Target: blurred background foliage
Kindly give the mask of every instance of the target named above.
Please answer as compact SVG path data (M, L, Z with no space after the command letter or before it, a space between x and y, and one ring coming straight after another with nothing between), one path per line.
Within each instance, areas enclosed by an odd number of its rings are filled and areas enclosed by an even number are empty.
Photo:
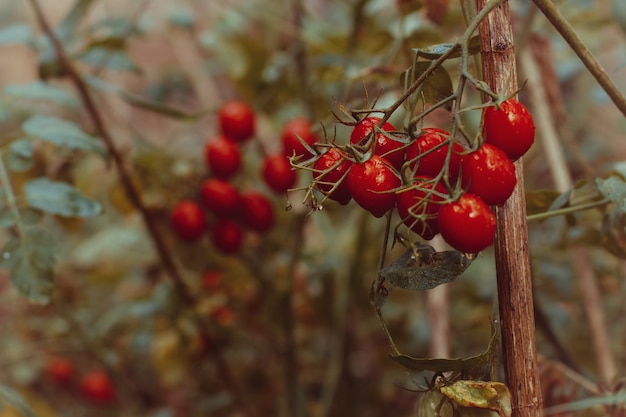
M233 257L218 253L207 238L193 245L180 242L169 229L168 213L173 203L184 198L197 199L199 185L208 175L202 156L203 143L217 135L216 111L227 99L243 99L257 111L258 131L255 142L245 146L245 170L234 179L239 187L270 193L257 174L264 153L278 150L280 127L291 117L304 115L319 123L319 134L346 143L350 128L334 123L335 99L349 109L366 108L366 90L371 100L380 94L379 105L391 103L401 92L400 74L413 63L413 49L454 40L465 28L465 14L473 10L472 1L386 0L167 1L61 0L41 3L65 49L91 87L113 135L190 288L199 296L198 313L207 317L237 381L257 415L290 415L290 394L303 416L412 416L426 375L411 374L387 359L388 345L368 299L369 284L376 271L385 225L351 204L345 207L330 204L307 218L301 235L297 232L300 218L306 210L297 191L288 196L294 209L285 212L285 196L273 196L279 225L266 236L246 235L244 250ZM36 129L26 132L23 123L38 115L72 121L86 136L94 133L83 108L25 2L0 1L0 145L19 202L32 180L43 176L70 184L88 201L99 206L98 215L86 218L38 213L31 221L46 230L56 251L55 286L49 304L34 304L16 290L5 270L0 275L0 384L17 390L39 416L238 416L229 391L216 375L210 351L203 347L184 305L173 295L142 223L98 143L84 137L73 147L62 130L63 147ZM624 223L620 216L607 225L607 211L595 210L530 223L530 242L538 311L537 331L546 406L584 398L585 390L553 365L565 363L593 384L602 380L571 256L572 247L585 246L598 286L618 379L626 370ZM543 58L541 69L572 178L588 185L612 172L614 164L626 158L626 122L551 26L527 2L510 1L519 45ZM449 289L449 353L454 357L476 354L487 346L496 295L493 253L487 249ZM626 92L626 11L623 1L570 0L557 3L621 89ZM401 351L413 356L430 357L432 311L427 307L426 294L396 290L383 310ZM553 185L538 131L537 143L524 160L530 211L545 211L554 201ZM108 370L119 395L113 404L93 405L78 393L78 375L94 369ZM59 387L46 373L47 364L55 357L71 358L78 371L72 384ZM200 278L208 271L220 271L223 278L217 288L205 289ZM438 110L427 123L445 127L450 115ZM1 417L19 415L13 406L0 409ZM0 236L5 243L14 234L9 226ZM454 81L456 61L445 64ZM479 96L470 90L467 102L479 102ZM402 126L401 111L392 120ZM18 404L0 391L5 402ZM293 248L301 237L301 253ZM302 171L300 184L310 180ZM607 243L607 232L617 237Z

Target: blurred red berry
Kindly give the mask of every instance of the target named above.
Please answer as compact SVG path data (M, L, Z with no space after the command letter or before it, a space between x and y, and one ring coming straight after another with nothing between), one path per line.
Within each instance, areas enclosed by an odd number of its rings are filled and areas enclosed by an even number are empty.
M223 135L236 142L243 142L249 140L255 133L255 115L253 110L246 103L239 101L231 101L224 104L220 109L218 113L219 126Z
M206 230L208 226L206 215L200 205L193 201L187 200L183 200L176 204L172 210L170 216L170 221L173 231L182 239L188 241L194 241L200 238Z

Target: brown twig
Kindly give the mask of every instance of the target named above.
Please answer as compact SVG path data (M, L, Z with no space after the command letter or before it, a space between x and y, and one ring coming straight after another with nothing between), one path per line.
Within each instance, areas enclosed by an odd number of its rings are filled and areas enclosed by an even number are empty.
M185 284L176 264L149 210L145 204L140 192L134 183L132 177L121 153L117 148L98 108L86 84L66 55L64 49L47 20L40 5L38 0L29 0L39 25L51 42L60 65L65 69L67 75L77 90L79 96L98 134L102 139L117 171L124 190L128 198L141 215L145 226L157 251L161 263L182 303L187 306L196 324L200 335L212 353L211 355L221 378L231 393L238 407L248 416L254 415L251 409L236 383L229 366L224 358L217 340L212 336L206 323L195 311L196 299Z
M495 208L497 223L495 248L499 309L501 322L503 359L507 385L511 391L513 415L517 417L536 417L541 415L542 407L542 398L538 371L533 306L532 286L523 180L523 166L520 160L516 162L517 186L513 194L504 206ZM503 2L484 19L479 26L483 77L485 81L493 91L508 91L513 92L517 90L514 47L508 2ZM479 10L488 2L480 0L478 4Z

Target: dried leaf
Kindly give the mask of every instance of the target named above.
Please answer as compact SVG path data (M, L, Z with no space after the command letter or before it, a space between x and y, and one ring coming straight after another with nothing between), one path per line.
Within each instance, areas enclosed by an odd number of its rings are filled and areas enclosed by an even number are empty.
M459 405L463 407L487 409L497 412L501 417L510 417L512 413L511 399L511 395L507 387L503 383L490 381L459 380L451 385L444 386L440 388L441 393L451 399Z

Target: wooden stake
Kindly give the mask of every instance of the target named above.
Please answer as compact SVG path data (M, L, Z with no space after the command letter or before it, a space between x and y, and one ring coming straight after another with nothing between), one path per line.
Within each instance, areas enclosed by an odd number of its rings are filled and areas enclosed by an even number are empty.
M532 285L529 255L523 177L523 166L521 160L516 162L517 186L513 194L504 206L495 208L497 224L495 247L499 309L502 332L502 343L504 367L507 385L512 393L513 417L537 417L542 415L542 401L537 362L533 308ZM514 45L508 4L505 0L487 16L479 26L483 74L483 78L494 92L514 92L517 88L517 80ZM482 8L488 0L478 0L478 7Z

